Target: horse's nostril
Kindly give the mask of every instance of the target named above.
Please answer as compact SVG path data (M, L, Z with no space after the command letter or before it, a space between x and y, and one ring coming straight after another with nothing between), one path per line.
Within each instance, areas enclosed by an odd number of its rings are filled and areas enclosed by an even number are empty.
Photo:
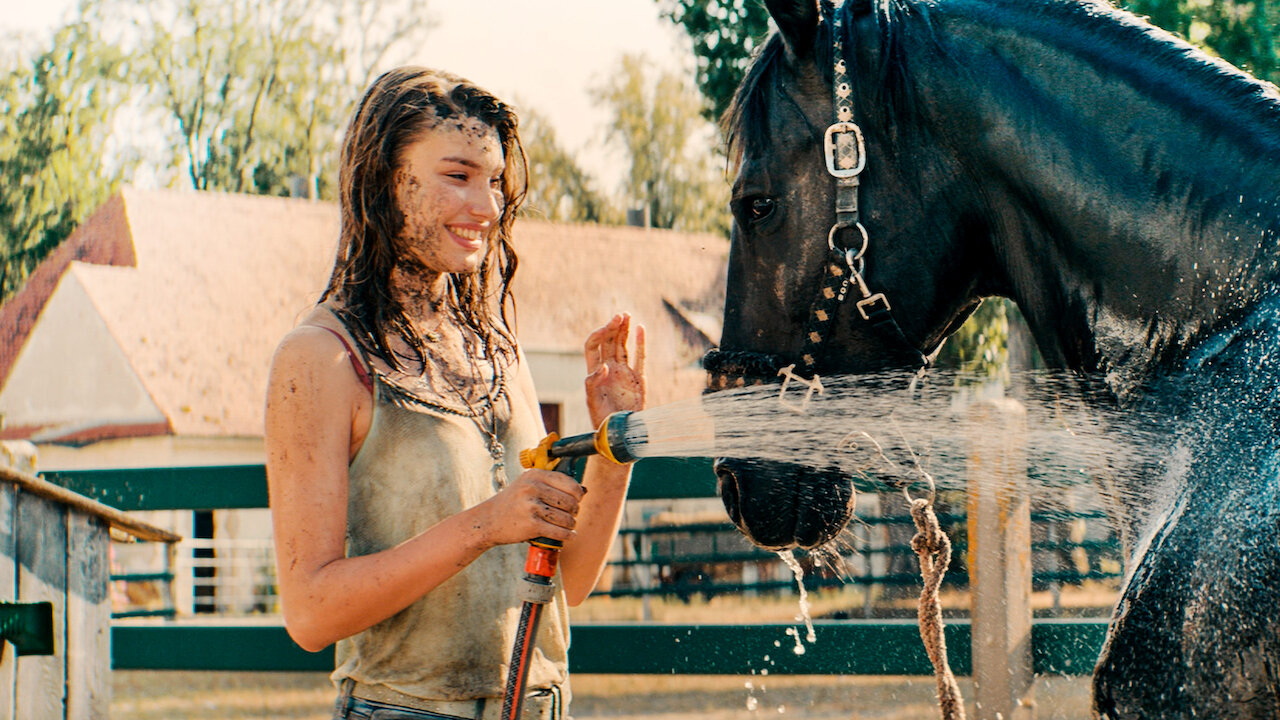
M736 524L741 524L741 513L738 481L731 469L721 462L717 462L714 467L719 483L719 491L724 505L732 521Z

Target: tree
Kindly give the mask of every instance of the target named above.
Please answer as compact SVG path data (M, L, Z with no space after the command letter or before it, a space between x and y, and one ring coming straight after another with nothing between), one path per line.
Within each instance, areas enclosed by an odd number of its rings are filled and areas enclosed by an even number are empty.
M608 108L611 114L608 139L623 149L630 161L625 190L630 200L646 210L651 225L662 228L728 233L728 187L723 175L723 159L715 131L700 115L703 105L701 97L672 72L659 72L655 80L649 82L645 59L636 55L626 55L621 58L618 72L606 83L592 90L594 98Z
M193 189L288 195L295 180L308 180L313 194L322 190L320 178L329 176L347 109L369 81L372 73L390 54L419 40L429 27L429 17L420 5L409 0L226 0L88 0L85 9L103 29L110 29L133 60L132 81L147 89L152 110L170 118L173 129L174 167L182 167Z
M108 172L104 167L101 150L110 134L114 115L124 100L118 85L123 65L123 59L96 41L95 33L82 22L58 30L47 49L39 52L28 62L4 69L0 78L0 300L6 299L17 289L40 261L70 234L76 225L112 193L128 169L125 165Z
M621 215L607 198L595 189L592 181L573 156L558 143L554 130L544 117L531 109L522 113L521 138L528 157L529 187L525 203L526 213L552 221L575 222L618 223Z
M1246 3L1235 0L1129 0L1120 4L1138 14L1147 16L1152 23L1178 35L1264 80L1280 84L1280 41L1277 31L1280 26L1280 3L1275 0L1250 0Z
M664 16L683 28L690 38L697 61L697 84L709 103L703 110L704 116L715 122L723 115L755 51L762 43L771 28L771 22L765 7L757 0L659 0Z

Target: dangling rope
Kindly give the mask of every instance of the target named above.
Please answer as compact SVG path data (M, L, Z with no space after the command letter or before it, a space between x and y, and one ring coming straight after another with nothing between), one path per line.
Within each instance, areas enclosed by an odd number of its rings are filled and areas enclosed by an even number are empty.
M917 532L910 543L919 560L923 582L918 608L918 619L922 640L935 672L940 713L943 720L964 720L965 716L963 699L947 658L944 628L939 592L942 581L951 559L951 542L942 530L933 507L933 501L936 493L932 477L920 470L921 474L929 481L930 488L928 498L912 498L907 488L903 488Z
M952 547L949 538L942 530L933 507L936 496L936 485L932 476L922 468L920 462L894 417L890 417L895 429L905 445L914 465L914 471L928 483L928 497L913 498L906 483L901 486L917 531L910 544L920 563L923 585L918 607L918 620L922 640L935 672L941 716L943 720L965 720L963 697L947 660L944 629L939 592L944 575L950 564ZM878 441L865 431L857 431L847 434L836 446L842 450L854 448L863 441L869 444L878 458L889 468L893 475L902 475L904 469L886 454Z

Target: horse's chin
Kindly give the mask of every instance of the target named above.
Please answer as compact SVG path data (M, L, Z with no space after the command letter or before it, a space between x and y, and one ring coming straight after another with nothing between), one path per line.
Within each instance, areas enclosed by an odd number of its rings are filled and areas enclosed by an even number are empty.
M751 542L766 549L783 550L798 547L809 549L827 544L841 532L854 513L855 495L851 478L837 471L777 462L736 459L717 459L715 466L721 498L732 521Z

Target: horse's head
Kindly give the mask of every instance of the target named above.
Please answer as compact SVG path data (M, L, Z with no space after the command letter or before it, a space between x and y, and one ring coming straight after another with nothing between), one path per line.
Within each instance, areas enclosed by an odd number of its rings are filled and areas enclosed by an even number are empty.
M737 170L732 193L733 226L722 343L705 361L712 390L776 377L778 368L795 362L799 374L845 374L900 367L920 367L946 335L965 319L985 292L983 268L994 266L977 209L979 191L947 147L955 138L937 138L927 120L946 109L933 107L927 89L913 90L905 75L910 38L898 25L906 20L887 16L893 4L851 0L824 18L815 0L769 0L766 4L780 31L765 44L745 78L726 120ZM732 519L749 538L766 548L813 547L834 539L852 515L853 479L838 472L777 463L721 458L716 466L723 501ZM838 119L833 84L847 83L850 118ZM843 57L835 57L835 39L842 41ZM828 163L847 178L838 182ZM826 151L823 142L847 147Z

